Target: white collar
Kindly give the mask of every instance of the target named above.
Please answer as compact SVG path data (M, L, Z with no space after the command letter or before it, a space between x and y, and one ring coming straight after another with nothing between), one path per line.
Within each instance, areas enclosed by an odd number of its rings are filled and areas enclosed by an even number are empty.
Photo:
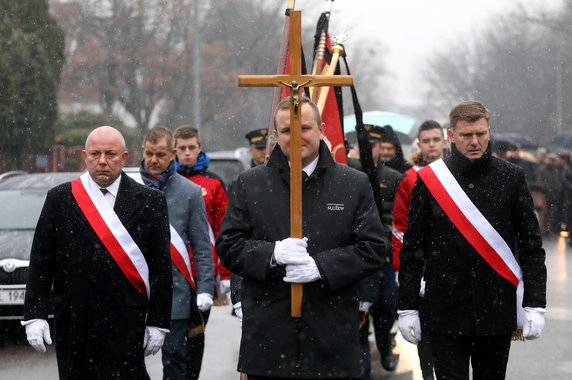
M117 195L121 179L121 174L112 184L107 187L105 187L112 196L116 199ZM90 183L90 185L95 187L98 189L102 188L95 182L91 176L88 176L88 180Z
M302 170L306 173L308 177L315 171L319 158L319 154L314 160L305 167ZM291 168L291 164L290 161L288 161L288 164Z
M319 158L319 154L314 160L305 167L304 166L303 170L308 176L309 177L315 170L317 166Z

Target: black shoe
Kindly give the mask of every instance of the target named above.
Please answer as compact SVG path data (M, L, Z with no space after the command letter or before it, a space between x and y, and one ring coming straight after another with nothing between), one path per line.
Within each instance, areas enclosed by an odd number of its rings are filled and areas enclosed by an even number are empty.
M396 355L392 353L382 358L381 363L384 369L389 372L393 372L396 368L399 360L399 355Z

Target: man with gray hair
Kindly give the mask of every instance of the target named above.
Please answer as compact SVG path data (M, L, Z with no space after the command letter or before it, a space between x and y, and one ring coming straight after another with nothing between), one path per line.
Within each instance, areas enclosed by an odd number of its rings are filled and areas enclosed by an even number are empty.
M162 351L163 373L163 380L180 380L199 379L200 366L192 365L188 339L200 335L204 335L204 327L199 310L206 311L212 306L214 284L213 265L207 218L201 188L176 172L175 165L176 150L174 146L173 135L170 130L163 126L157 126L146 131L142 147L143 158L140 169L140 176L146 186L162 191L166 197L171 228L171 255L173 263L172 273L173 279L173 294L171 318L171 331L167 334ZM193 253L196 276L196 285L193 278L191 268L191 260L187 247L189 243Z

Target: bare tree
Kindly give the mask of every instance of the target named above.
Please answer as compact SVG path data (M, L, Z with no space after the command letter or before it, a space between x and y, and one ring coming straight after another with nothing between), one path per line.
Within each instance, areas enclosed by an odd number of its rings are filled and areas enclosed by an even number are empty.
M248 130L266 125L271 109L272 89L237 88L238 74L270 74L275 72L286 1L275 2L212 0L208 1L186 0L86 0L79 2L52 3L54 12L66 33L66 64L62 78L61 103L89 104L110 114L119 107L130 115L141 133L153 123L162 123L171 127L193 123L193 105L197 95L193 91L194 49L198 40L192 31L200 29L200 47L201 125L197 126L201 131L205 145L209 150L235 147L237 142ZM373 85L383 73L374 54L356 46L350 60L363 101L376 101L376 89ZM305 26L304 41L312 42L313 26ZM193 12L198 12L199 25L192 25Z
M388 109L392 107L390 93L387 87L383 81L387 74L386 67L383 60L385 52L381 43L372 38L368 40L362 41L354 45L350 42L346 48L348 65L354 79L354 83L361 107L365 111L373 110ZM344 112L348 115L354 113L351 95L349 88L344 88ZM345 66L340 59L340 64L343 68L341 72L345 73Z
M509 131L520 132L536 138L540 144L545 142L557 128L555 120L559 118L568 123L572 122L572 115L567 111L567 107L558 107L559 102L570 103L572 92L565 72L569 72L570 68L566 63L572 41L572 35L555 26L570 20L572 7L569 5L560 12L552 16L553 29L547 27L549 18L544 18L544 25L532 19L523 8L519 8L491 23L491 27L472 43L461 40L443 50L430 62L426 71L426 77L430 86L426 102L433 108L448 110L459 101L470 99L478 99L488 105L494 112L493 126L495 131Z
M235 110L245 106L253 96L240 96L236 84L236 74L272 70L274 65L273 57L279 31L277 27L281 20L277 7L257 5L255 1L227 2L221 1L199 2L188 0L110 0L106 2L88 0L81 3L63 3L55 6L55 12L66 31L68 42L66 51L68 63L64 71L61 95L68 102L90 103L98 105L107 113L111 113L118 104L132 117L141 133L149 127L155 115L159 115L159 120L174 124L189 121L192 97L193 37L191 30L191 12L200 12L202 41L201 50L202 69L201 73L203 124L207 126L220 123L225 114L234 114ZM199 9L192 8L199 3Z
M201 92L202 132L205 143L210 149L236 146L236 136L242 137L247 130L264 125L263 120L267 119L271 104L270 99L272 93L270 89L246 89L237 87L237 75L242 74L267 74L275 71L283 15L280 10L285 4L275 3L264 5L252 0L237 2L218 0L208 2L201 15ZM191 113L191 103L194 94L185 89L183 83L174 84L176 91L169 104L162 112L161 117L167 124L188 123L193 119ZM189 70L193 64L189 61Z

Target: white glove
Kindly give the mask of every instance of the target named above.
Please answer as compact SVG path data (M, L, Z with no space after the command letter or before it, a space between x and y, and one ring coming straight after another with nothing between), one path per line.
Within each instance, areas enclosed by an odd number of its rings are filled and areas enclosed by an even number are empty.
M309 255L307 251L307 238L300 239L294 238L288 238L281 241L276 241L274 251L274 259L277 265L298 264L307 264L309 261Z
M545 315L546 311L544 308L532 307L525 307L524 310L523 337L529 340L533 340L539 338L542 332L543 328L545 324Z
M243 316L241 304L241 302L239 302L235 304L234 303L233 308L234 310L236 315L242 323Z
M213 297L211 294L205 293L199 293L197 296L197 306L200 311L205 312L209 310L212 307L213 303Z
M370 308L373 304L372 302L362 301L360 301L359 304L359 311L367 313Z
M143 346L145 356L154 355L160 350L164 342L165 336L169 330L152 326L146 326L145 330Z
M421 328L420 323L419 314L418 310L398 310L399 319L398 320L398 326L401 333L404 339L409 342L416 345L421 339Z
M312 257L308 256L309 263L305 264L290 264L286 265L286 276L282 279L286 282L295 283L307 283L315 281L321 278L319 271L316 265L315 261Z
M220 298L224 298L230 291L231 290L230 279L226 280L221 280L220 283L218 291L218 295Z
M49 345L53 343L50 334L48 322L44 319L34 319L26 321L21 321L21 325L26 327L25 328L27 339L29 343L36 351L41 353L46 352L46 348L44 342Z

